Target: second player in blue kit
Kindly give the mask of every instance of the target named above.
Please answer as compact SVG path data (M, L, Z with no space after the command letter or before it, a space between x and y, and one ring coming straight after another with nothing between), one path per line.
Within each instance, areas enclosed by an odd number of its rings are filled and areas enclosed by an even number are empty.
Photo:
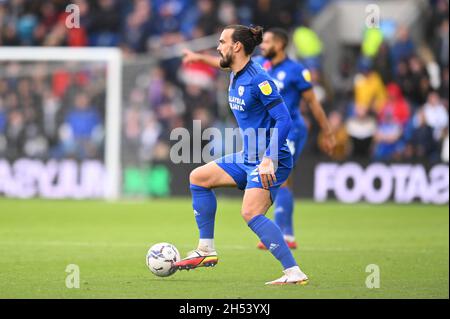
M300 63L289 58L285 52L289 41L288 34L283 29L273 28L265 32L260 47L262 55L251 59L261 65L268 73L277 87L291 115L292 125L287 137L287 143L295 165L298 161L308 137L308 130L304 119L300 112L300 104L303 99L311 110L314 117L318 122L326 138L325 141L328 153L331 154L335 145L335 139L326 116L320 103L314 93L310 71ZM293 219L294 205L294 199L292 191L293 181L290 176L277 191L275 203L274 220L282 231L287 244L292 249L298 248L294 235ZM204 54L195 53L189 50L185 50L184 62L203 62L214 67L220 68L219 58ZM266 249L265 245L260 241L257 248Z
M289 110L293 123L290 131L288 135L288 145L293 157L294 165L298 162L308 137L308 129L304 119L300 111L300 103L304 100L311 110L315 118L318 122L326 137L328 152L331 153L335 145L334 137L325 114L321 105L314 93L312 81L312 77L310 71L299 62L293 60L287 56L286 51L289 40L287 32L279 28L273 28L264 33L263 41L260 47L262 55L252 59L262 65L275 82ZM298 248L295 240L293 223L294 201L292 190L293 182L291 177L280 188L275 204L274 218L277 225L281 228L288 246L292 249ZM257 246L262 249L266 248L261 241Z

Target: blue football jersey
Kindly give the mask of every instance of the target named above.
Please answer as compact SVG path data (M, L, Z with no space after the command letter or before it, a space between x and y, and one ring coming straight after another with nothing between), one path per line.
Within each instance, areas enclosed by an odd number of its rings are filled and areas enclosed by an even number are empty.
M294 127L299 124L304 124L304 120L300 112L299 107L302 92L312 88L311 77L309 70L305 68L302 64L291 59L287 58L278 64L273 66L270 60L265 58L262 56L258 56L253 58L255 62L260 64L267 72L271 77L276 85L288 108L292 118Z
M275 121L269 113L270 109L281 104L286 108L285 104L275 84L272 79L260 65L250 60L244 68L235 74L230 73L229 97L229 105L236 119L243 138L243 147L244 161L249 162L260 161L270 144L271 130L275 125ZM277 155L279 159L291 156L286 141L282 145L278 145L278 153Z

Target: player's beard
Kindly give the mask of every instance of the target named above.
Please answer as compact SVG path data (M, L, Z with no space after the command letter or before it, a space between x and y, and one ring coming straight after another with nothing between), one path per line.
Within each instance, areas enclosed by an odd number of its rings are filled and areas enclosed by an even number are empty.
M272 46L270 49L266 50L263 54L264 57L270 60L274 58L276 56L276 52L274 48Z
M231 51L224 56L222 54L222 57L220 61L220 67L223 68L227 68L231 67L231 65L233 61L233 57Z

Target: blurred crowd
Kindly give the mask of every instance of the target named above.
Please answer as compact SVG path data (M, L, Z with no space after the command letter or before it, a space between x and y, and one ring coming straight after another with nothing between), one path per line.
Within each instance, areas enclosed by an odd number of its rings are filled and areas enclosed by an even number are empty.
M339 66L340 85L330 85L330 78L323 74L321 59L324 44L309 26L310 22L331 0L286 1L264 0L136 0L62 1L0 0L0 45L63 46L119 46L128 57L143 53L155 55L161 48L217 33L225 25L236 23L283 27L291 32L293 53L311 70L315 93L324 106L337 138L337 144L334 159L365 158L376 160L407 160L426 159L430 161L448 160L448 0L431 0L424 18L426 28L425 43L415 43L407 26L395 25L395 36L387 38L382 29L367 29L355 54L345 54ZM50 63L30 67L25 64L3 63L0 67L0 155L54 157L73 156L85 158L102 156L105 95L104 68L85 64L65 65ZM179 57L158 60L157 64L143 64L138 70L124 63L123 140L124 161L136 163L169 158L170 132L177 127L192 129L192 120L202 120L202 129L212 126L222 129L235 126L226 98L228 78L226 74L201 64L182 65ZM310 128L310 139L305 152L321 154L323 139L307 107L302 104L302 111ZM64 26L69 13L64 10L69 3L76 4L80 10L80 28L69 29ZM20 74L33 74L22 79Z
M28 63L6 62L0 63L0 156L12 159L26 157L43 159L54 158L73 158L77 159L98 158L103 157L105 94L105 63L51 62Z
M119 46L128 52L146 52L163 45L173 44L215 33L226 25L235 23L252 24L263 24L267 26L279 26L288 28L302 21L301 11L305 9L315 14L331 0L309 0L300 5L298 1L244 0L123 0L0 0L0 45L64 46ZM80 28L67 28L65 23L68 17L73 22L70 10L65 10L70 3L77 7L80 17Z
M374 160L409 160L426 159L433 162L442 160L448 162L449 108L448 102L449 86L449 6L447 0L430 1L431 5L424 17L426 30L424 35L425 43L415 43L408 27L401 25L396 26L392 37L386 36L382 25L380 29L368 29L363 37L360 52L353 60L346 57L341 66L341 78L344 83L334 100L330 116L338 137L339 147L335 155L335 159L343 159L349 156L365 158L370 157ZM351 72L352 66L357 68Z

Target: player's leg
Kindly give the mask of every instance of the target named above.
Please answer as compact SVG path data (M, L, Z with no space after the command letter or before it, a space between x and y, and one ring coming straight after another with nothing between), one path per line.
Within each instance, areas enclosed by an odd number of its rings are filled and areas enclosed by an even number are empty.
M275 203L274 219L277 224L282 230L285 239L288 245L292 249L297 249L297 244L294 235L293 218L295 203L293 192L293 176L292 172L288 179L281 186L278 192ZM296 133L292 135L292 139L288 141L288 144L293 158L294 166L298 161L307 139L307 131L306 127L301 126Z
M292 190L293 179L291 174L287 180L281 185L276 197L275 202L274 217L274 221L281 230L283 234L284 238L290 249L296 249L297 247L293 233L293 220L294 200ZM265 250L267 249L263 242L260 241L257 246L260 249Z
M213 162L211 162L193 170L190 175L190 188L192 196L192 202L194 213L200 236L197 249L189 253L188 256L181 261L176 263L174 266L180 269L190 269L207 266L214 266L218 261L214 243L214 227L217 204L216 198L213 189L219 187L233 187L237 186L237 182L241 183L239 176L243 174L243 182L245 183L246 172L241 170L237 164L232 163L232 155Z
M281 186L275 199L274 219L275 223L279 226L290 249L297 249L297 244L294 236L293 227L294 198L292 189L293 187L293 178L291 173L289 177ZM292 155L294 164L297 162L306 140L306 133L300 134L297 129L297 132L293 133L290 140L288 138L288 145ZM259 242L257 247L264 250L267 249L263 242Z
M276 208L274 212L274 219L277 224L282 230L285 239L290 249L296 249L297 245L295 241L293 226L294 199L292 188L293 182L292 173L288 179L280 188L275 202Z
M280 228L271 220L264 215L272 204L271 191L261 188L247 188L245 192L241 212L242 216L252 230L269 249L273 256L282 264L285 275L274 281L266 284L306 284L308 279L307 277L300 269L284 239Z
M195 217L200 235L199 245L198 248L204 251L214 251L214 226L217 203L215 194L212 188L223 187L229 187L236 186L236 183L233 178L214 162L211 162L195 169L190 174L190 188L192 196L192 203Z

